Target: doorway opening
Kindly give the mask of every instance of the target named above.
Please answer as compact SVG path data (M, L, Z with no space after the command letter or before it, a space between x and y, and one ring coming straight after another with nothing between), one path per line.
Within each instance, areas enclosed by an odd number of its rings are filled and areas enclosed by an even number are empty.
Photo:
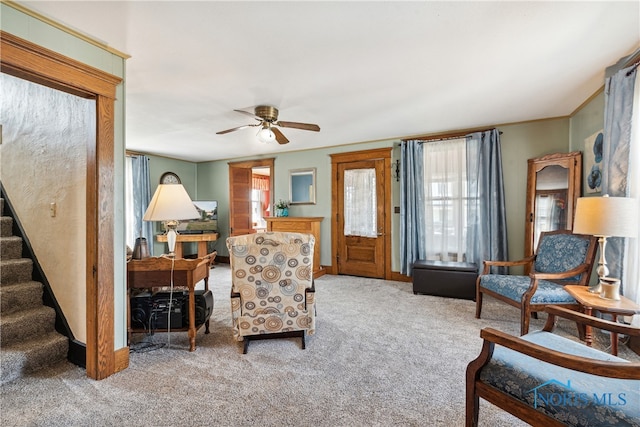
M229 186L230 190L229 201L229 214L230 236L234 236L254 233L266 230L266 222L263 217L270 216L273 204L274 158L249 161L235 162L229 162Z

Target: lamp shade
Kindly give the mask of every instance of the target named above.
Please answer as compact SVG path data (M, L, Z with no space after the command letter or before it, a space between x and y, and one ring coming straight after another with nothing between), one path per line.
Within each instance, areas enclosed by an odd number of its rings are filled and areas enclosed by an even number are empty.
M579 234L585 234L597 236L616 237L637 237L638 231L639 214L636 200L632 198L620 197L610 197L606 196L600 197L586 197L578 198L576 208L573 232Z
M160 184L157 188L155 193L143 217L144 221L170 221L192 219L200 218L200 214L195 207L187 192L181 184Z

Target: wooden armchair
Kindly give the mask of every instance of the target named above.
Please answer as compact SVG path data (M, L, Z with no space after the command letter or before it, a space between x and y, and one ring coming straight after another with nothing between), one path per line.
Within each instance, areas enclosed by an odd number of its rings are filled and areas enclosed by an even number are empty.
M486 294L515 307L520 308L521 314L521 336L528 332L531 314L544 310L545 306L552 305L575 309L579 308L578 303L563 289L563 285L588 285L596 254L597 238L593 236L573 234L568 230L541 232L538 248L535 255L518 261L484 261L484 269L476 283L476 318L480 318L482 307L482 296ZM494 266L512 267L530 265L531 273L527 276L491 274L489 269Z
M604 320L562 308L549 306L545 310L549 315L543 330L534 332L521 337L515 337L494 329L486 328L480 332L484 341L480 355L468 365L466 373L466 427L478 426L479 406L479 397L534 426L598 426L639 425L640 415L640 362L630 362L552 333L557 316L601 329L632 336L640 336L640 329Z

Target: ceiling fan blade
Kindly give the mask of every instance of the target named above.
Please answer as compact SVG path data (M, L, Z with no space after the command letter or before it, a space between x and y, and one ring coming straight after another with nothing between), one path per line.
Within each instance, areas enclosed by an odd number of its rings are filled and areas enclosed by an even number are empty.
M233 111L244 114L253 118L259 121L262 121L263 119L257 116L253 113L242 110L236 109L233 110Z
M245 125L229 129L217 132L215 133L220 135L232 132L250 127L255 127L261 125L259 124L248 124L250 125Z
M312 131L316 131L316 132L320 131L320 127L318 125L314 124L303 123L295 122L281 121L277 121L276 125L283 127L300 129Z
M280 144L285 144L289 143L289 141L280 130L274 127L271 128L271 129L275 135L276 139L276 141Z

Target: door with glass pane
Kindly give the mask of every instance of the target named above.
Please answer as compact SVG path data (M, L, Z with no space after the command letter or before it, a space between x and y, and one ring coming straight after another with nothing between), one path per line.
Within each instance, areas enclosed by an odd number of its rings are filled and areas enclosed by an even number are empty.
M337 207L338 274L342 274L378 278L385 278L385 233L384 216L385 210L384 159L379 159L342 163L338 164Z

